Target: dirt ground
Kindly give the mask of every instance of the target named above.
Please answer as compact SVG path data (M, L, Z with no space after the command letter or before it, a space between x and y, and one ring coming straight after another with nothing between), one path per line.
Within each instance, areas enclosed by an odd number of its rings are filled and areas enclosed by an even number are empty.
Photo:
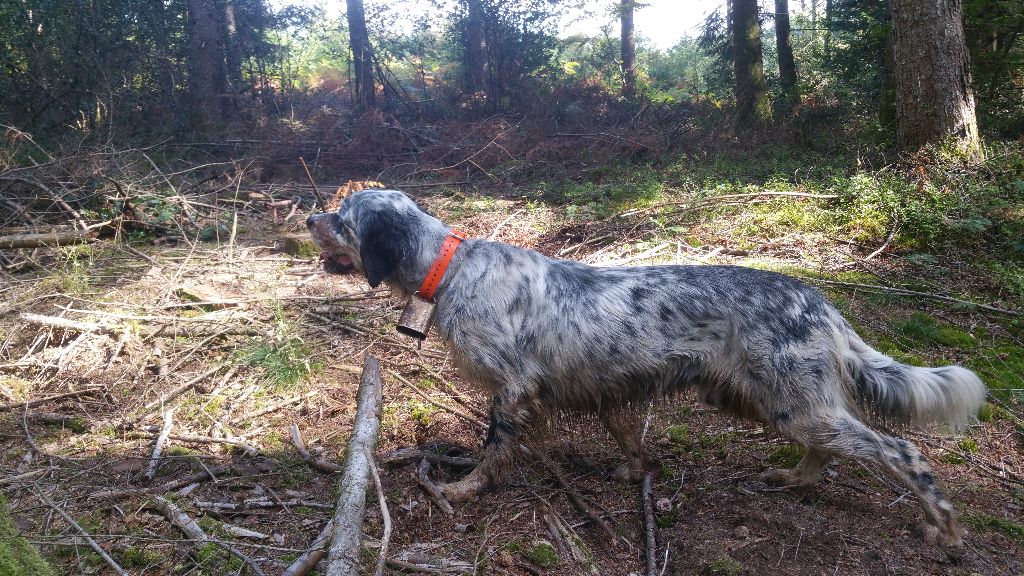
M384 405L377 454L393 530L388 556L428 573L628 575L645 573L641 488L612 477L620 458L610 437L592 421L560 421L545 446L577 491L614 531L615 541L576 510L547 467L525 458L505 484L445 516L414 481L418 462L395 458L396 450L419 446L470 457L482 444L487 399L454 372L443 344L430 337L421 348L393 330L403 303L355 277L324 276L315 257L283 254L285 238L301 230L301 216L276 224L269 214L250 213L220 239L167 246L107 242L35 254L38 265L5 276L0 293L0 391L5 397L0 427L0 484L19 530L63 574L113 574L57 509L69 516L131 574L246 574L241 555L268 574L280 574L315 538L334 511L337 477L309 467L289 441L294 423L315 455L340 462L355 411L355 393L364 354L374 354L383 367ZM1024 574L1024 474L1017 404L999 406L995 416L960 433L905 432L931 460L966 528L965 546L950 550L924 543L914 533L921 514L915 498L882 472L856 462L834 460L816 487L778 490L758 480L768 467L793 465L800 455L784 438L755 424L726 417L684 396L641 413L647 447L663 464L655 483L658 574ZM794 265L811 252L817 268L827 271L849 259L849 248L797 238L752 253L714 244L715 228L693 231L709 236L705 247L653 252L631 241L637 227L595 231L568 223L557 209L514 201L423 196L421 200L449 222L469 232L593 263L724 263ZM910 308L943 311L922 300L880 305L869 294L844 291L845 306L860 326L881 330ZM165 502L172 502L215 539L230 543L240 554L191 539L169 521ZM375 496L368 499L366 567L372 568L383 527ZM146 478L155 439L168 421L170 434L153 479ZM957 314L956 323L999 331L999 325L978 312ZM465 472L438 465L430 473L440 481ZM25 313L76 321L74 325L26 317Z

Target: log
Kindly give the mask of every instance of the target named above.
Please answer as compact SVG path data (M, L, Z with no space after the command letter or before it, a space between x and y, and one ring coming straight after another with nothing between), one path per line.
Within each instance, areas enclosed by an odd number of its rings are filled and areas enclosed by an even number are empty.
M0 249L34 248L41 247L52 247L73 245L91 242L95 240L95 235L78 230L72 231L56 231L45 233L17 234L4 236L0 236Z
M335 530L328 551L328 564L325 574L329 576L358 576L361 553L362 527L365 510L366 493L370 482L370 462L367 456L375 447L380 420L380 411L382 400L382 378L379 364L376 358L367 353L357 397L357 411L351 435L347 447L347 453L340 481L340 493L334 517Z

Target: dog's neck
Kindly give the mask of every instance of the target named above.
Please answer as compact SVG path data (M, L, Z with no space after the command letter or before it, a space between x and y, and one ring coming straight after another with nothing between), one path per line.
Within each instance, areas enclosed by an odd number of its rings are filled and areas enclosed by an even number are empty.
M439 253L451 229L435 218L431 217L425 219L421 224L419 232L415 238L410 238L410 247L402 263L400 263L393 277L385 281L393 291L400 293L404 296L411 295L418 291ZM455 269L461 257L462 247L456 253L438 289L438 294L442 293L451 276L451 271Z

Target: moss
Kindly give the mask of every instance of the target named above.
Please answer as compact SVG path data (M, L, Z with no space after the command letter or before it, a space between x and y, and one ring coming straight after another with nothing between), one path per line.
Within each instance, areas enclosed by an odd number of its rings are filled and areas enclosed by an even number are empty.
M679 425L674 425L669 427L666 431L668 438L673 444L681 445L689 443L690 438L689 433L689 427L683 423Z
M0 575L17 575L52 576L54 572L51 566L43 559L38 550L24 538L20 536L8 512L6 499L0 493Z
M1012 520L982 512L977 513L965 514L961 517L963 522L979 530L993 531L1001 533L1009 538L1020 542L1024 542L1024 526Z
M960 451L969 454L974 454L978 453L979 449L978 445L975 439L971 438L964 438L958 441L957 445Z
M741 564L730 558L723 558L709 563L704 569L703 574L707 576L737 576L742 573L743 569Z
M123 567L130 568L145 568L161 564L167 559L164 555L158 552L136 547L130 547L120 554L120 562Z
M767 458L769 463L780 467L791 468L796 466L804 456L806 449L802 446L790 444L776 448Z
M556 551L552 545L545 541L538 541L525 556L533 563L544 568L549 568L558 564L559 559Z

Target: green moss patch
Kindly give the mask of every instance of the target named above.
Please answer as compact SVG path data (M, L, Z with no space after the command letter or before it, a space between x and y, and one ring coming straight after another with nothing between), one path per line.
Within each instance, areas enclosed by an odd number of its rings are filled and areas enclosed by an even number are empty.
M52 576L54 572L51 566L43 559L38 550L24 538L20 536L8 512L6 499L0 493L0 575L19 575Z

